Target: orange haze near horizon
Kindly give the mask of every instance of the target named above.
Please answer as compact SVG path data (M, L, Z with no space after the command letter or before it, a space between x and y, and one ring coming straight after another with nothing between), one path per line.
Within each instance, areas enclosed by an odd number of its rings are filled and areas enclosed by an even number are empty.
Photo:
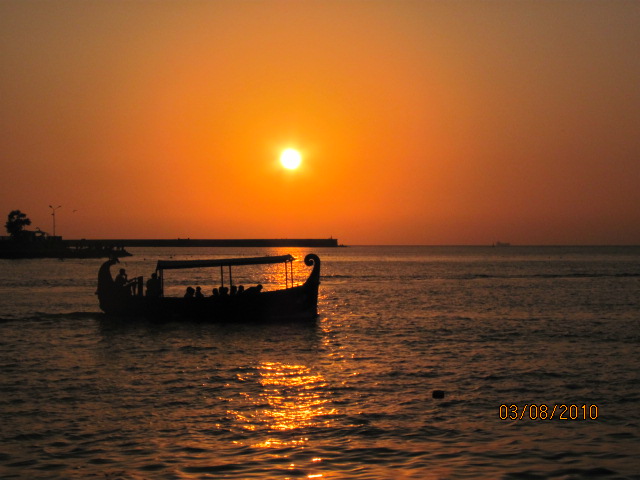
M67 238L336 238L347 244L487 244L498 240L521 244L640 244L640 3L633 1L365 1L147 1L133 2L8 0L0 3L0 151L2 164L0 215L17 208L28 214L34 227L51 232L50 204L64 206L56 212L57 232ZM278 159L285 148L296 148L305 160L297 170L283 169Z

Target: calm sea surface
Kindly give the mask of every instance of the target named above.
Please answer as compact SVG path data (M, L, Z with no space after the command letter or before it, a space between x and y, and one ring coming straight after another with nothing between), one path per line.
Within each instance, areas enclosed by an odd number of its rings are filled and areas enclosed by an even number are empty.
M316 325L213 325L185 322L156 323L106 317L98 310L95 288L99 260L0 260L0 479L465 479L640 479L640 248L536 247L355 247L314 251L322 258L320 317ZM121 264L131 275L150 275L158 258L197 258L291 253L300 260L308 249L131 249L135 255ZM218 281L215 271L170 272L167 280L177 294L188 285L201 285L207 293ZM256 270L234 272L234 281L248 285L260 282L269 290L285 280L276 266L262 275ZM309 269L297 261L296 280L302 281ZM444 391L444 398L432 398L435 390Z

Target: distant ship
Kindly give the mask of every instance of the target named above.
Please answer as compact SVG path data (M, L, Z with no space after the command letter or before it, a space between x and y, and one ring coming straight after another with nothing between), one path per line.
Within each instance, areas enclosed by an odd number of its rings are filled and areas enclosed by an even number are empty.
M511 244L507 242L502 242L498 241L493 244L493 247L507 247L511 246Z

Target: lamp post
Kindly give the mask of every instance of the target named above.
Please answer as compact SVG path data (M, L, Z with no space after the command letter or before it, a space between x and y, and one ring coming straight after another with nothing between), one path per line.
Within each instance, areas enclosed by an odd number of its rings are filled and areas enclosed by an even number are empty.
M56 210L62 207L59 204L56 208L51 205L48 207L52 209L52 215L51 213L53 220L52 219L53 225L53 235L55 238L56 234L56 225L55 218Z

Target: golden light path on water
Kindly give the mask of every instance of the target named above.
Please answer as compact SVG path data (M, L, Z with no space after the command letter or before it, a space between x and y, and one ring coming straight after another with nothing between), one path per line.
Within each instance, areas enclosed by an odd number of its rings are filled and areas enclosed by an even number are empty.
M262 362L252 371L237 375L242 382L255 381L263 388L260 394L243 393L244 398L256 408L248 414L235 411L228 411L243 429L251 431L291 432L312 427L330 426L332 416L337 413L336 409L327 407L328 399L322 393L327 384L324 378L304 365L292 365L275 362ZM272 437L251 446L259 448L277 448L304 445L308 439L302 436L286 440Z

